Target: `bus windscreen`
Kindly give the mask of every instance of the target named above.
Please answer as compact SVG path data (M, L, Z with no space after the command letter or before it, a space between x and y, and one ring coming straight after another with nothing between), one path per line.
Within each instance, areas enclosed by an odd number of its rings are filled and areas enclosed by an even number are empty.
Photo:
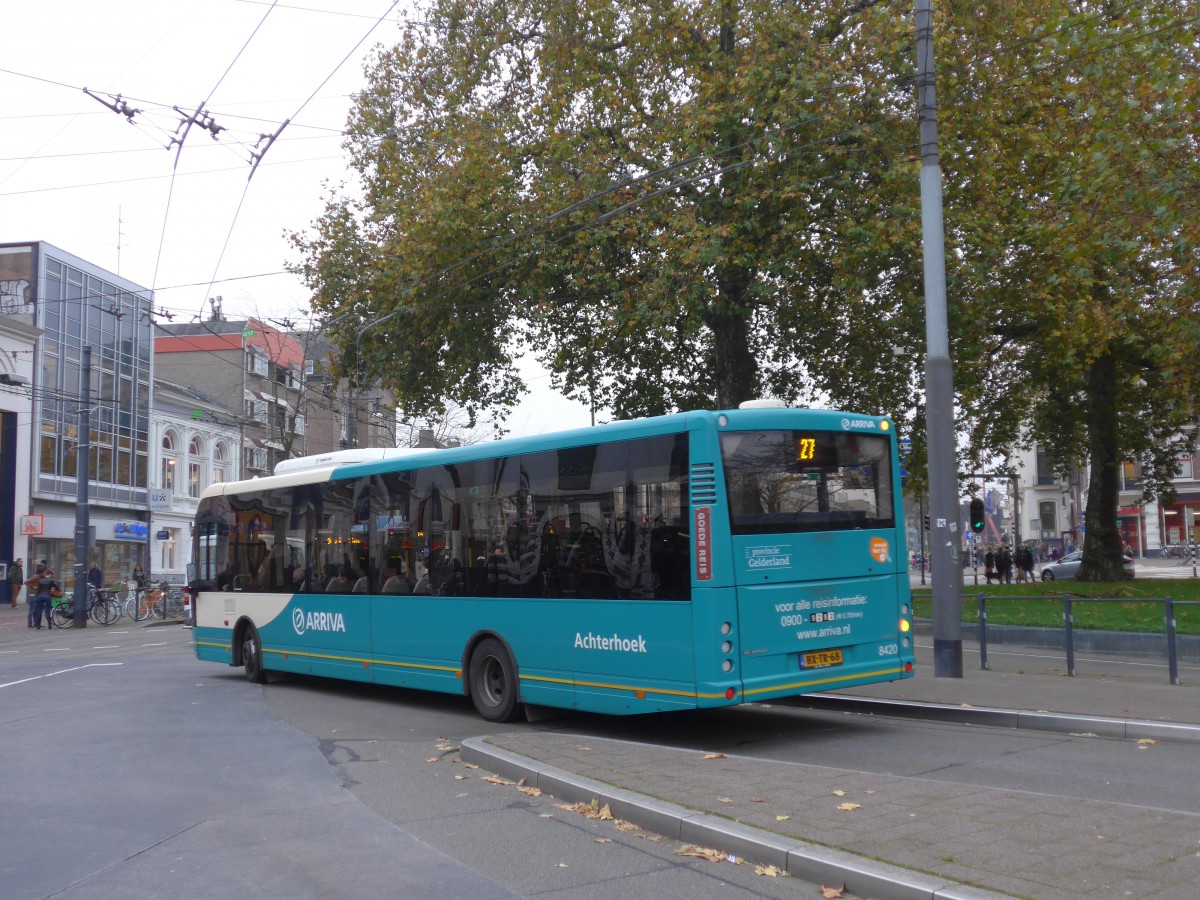
M850 432L808 431L747 431L722 433L721 446L729 503L732 534L786 533L895 527L890 444L888 437Z

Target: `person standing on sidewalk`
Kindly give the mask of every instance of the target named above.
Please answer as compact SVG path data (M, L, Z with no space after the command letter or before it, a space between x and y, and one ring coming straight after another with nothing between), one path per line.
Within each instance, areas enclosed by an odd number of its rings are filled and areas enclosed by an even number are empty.
M34 626L37 630L41 630L41 618L44 612L48 629L52 629L51 602L55 590L61 590L58 584L54 579L52 570L48 566L39 574L35 574L26 584L32 594L37 593L33 612Z
M36 602L35 589L31 586L32 578L25 582L26 587L27 623L29 628L34 628L34 614L36 606ZM37 563L35 570L35 575L40 576L46 569L45 560Z
M18 604L18 598L24 581L23 568L23 559L17 558L11 565L9 569L8 578L11 588L11 602L12 608L17 608Z

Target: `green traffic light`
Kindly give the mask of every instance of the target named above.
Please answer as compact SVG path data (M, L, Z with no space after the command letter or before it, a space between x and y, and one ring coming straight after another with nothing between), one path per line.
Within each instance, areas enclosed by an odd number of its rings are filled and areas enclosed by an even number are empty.
M982 500L978 498L973 498L970 503L970 527L973 532L978 533L983 532L985 525L984 505Z

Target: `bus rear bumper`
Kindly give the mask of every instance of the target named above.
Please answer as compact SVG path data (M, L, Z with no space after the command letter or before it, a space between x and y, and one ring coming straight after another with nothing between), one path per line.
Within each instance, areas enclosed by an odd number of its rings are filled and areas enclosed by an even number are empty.
M812 692L833 690L867 684L911 678L914 673L911 659L886 658L871 662L822 667L749 680L743 682L742 702L756 702L799 695Z

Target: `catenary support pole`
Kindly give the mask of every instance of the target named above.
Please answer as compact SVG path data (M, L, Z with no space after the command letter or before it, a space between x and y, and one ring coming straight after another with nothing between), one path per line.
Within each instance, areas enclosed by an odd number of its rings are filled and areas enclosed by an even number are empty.
M80 376L77 458L76 465L77 493L76 516L74 539L74 569L73 614L75 626L81 628L87 626L87 580L89 545L89 509L90 407L91 347L85 344L82 349Z
M931 0L917 0L915 7L918 73L917 83L922 164L920 173L927 350L926 363L926 406L932 571L934 676L963 678L962 649L962 577L961 572L957 458L955 449L953 372L949 352L941 182L936 118Z

